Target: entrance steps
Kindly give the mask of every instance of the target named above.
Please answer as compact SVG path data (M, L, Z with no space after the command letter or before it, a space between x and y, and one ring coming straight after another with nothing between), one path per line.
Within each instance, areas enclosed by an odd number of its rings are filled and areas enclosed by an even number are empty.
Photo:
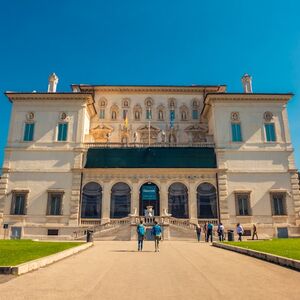
M185 241L192 240L196 240L196 234L195 230L191 229L184 228L179 226L170 225L169 229L170 233L170 240L178 240Z
M94 235L94 240L97 241L129 241L130 239L130 224L125 224L119 226L104 230L97 232Z

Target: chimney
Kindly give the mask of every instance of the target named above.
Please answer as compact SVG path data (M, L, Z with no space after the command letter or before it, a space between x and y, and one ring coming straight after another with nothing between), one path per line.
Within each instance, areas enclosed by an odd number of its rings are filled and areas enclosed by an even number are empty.
M53 73L49 76L48 81L48 93L55 93L56 91L57 86L59 78L58 80L57 74Z
M243 86L244 93L253 93L252 88L252 77L248 74L243 74L245 75L241 78Z

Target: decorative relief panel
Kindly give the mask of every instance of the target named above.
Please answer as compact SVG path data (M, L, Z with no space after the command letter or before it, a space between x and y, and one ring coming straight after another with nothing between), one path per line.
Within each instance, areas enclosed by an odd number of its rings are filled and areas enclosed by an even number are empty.
M240 121L240 117L239 112L231 112L231 121L235 122L239 122Z
M265 121L267 122L271 122L273 118L273 113L268 111L266 112L265 112L263 116Z

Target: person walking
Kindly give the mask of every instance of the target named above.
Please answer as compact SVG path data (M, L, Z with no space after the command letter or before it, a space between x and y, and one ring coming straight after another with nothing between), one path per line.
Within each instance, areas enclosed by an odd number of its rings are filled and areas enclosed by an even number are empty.
M195 227L198 242L200 242L201 238L201 226L198 224L196 224L196 229Z
M218 229L217 231L219 239L219 241L224 241L224 229L225 231L224 225L220 222L218 225Z
M161 228L157 221L155 221L154 224L156 224L152 227L152 231L151 232L154 237L155 245L155 252L159 252L159 243L161 239Z
M209 240L210 237L210 239L212 244L213 240L213 224L210 222L209 221L207 225L207 229L206 242L210 241Z
M140 224L137 225L138 242L138 251L142 251L143 249L143 242L145 237L146 229L144 225L142 220L141 219Z
M239 223L238 222L236 230L239 237L238 240L241 241L242 241L242 236L244 232L244 230L241 224Z
M258 239L257 228L255 224L253 224L253 231L252 236L252 240L254 240L254 236L256 236L257 241Z

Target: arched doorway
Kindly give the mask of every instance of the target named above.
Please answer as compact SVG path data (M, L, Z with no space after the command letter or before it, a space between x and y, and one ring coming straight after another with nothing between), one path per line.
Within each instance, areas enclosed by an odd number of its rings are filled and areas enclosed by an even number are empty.
M147 206L153 206L154 216L159 216L160 214L160 207L159 190L158 186L153 183L149 182L144 184L143 184L140 189L140 198L139 213L141 216L145 215L145 211L147 208Z
M102 198L102 189L100 185L98 183L94 182L88 182L83 188L82 198L81 211L81 218L99 219L101 218Z
M174 183L169 187L168 194L168 212L173 215L172 216L172 217L179 218L189 218L188 205L188 190L187 188L184 184L176 182L178 183Z
M217 217L217 200L216 189L212 184L208 183L203 183L198 186L197 191L197 215L199 219L216 219Z
M131 190L127 183L119 182L114 185L111 190L111 197L110 214L110 218L123 218L128 216L130 212L131 200Z

